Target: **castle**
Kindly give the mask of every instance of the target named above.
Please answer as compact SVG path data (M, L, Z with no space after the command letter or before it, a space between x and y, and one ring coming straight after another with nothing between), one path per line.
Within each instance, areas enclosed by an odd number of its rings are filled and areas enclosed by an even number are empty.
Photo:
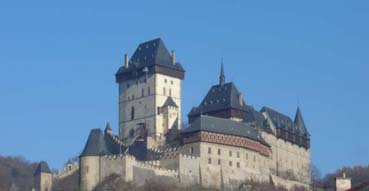
M310 135L305 126L301 112L298 107L294 121L288 116L265 106L258 111L244 101L243 96L234 83L226 81L224 70L222 63L218 84L212 86L200 104L192 109L188 115L188 128L181 124L183 120L181 110L181 85L185 75L185 71L180 63L176 61L175 50L170 54L160 38L140 44L130 59L126 53L124 64L116 74L116 81L119 86L119 135L115 135L108 123L104 131L100 129L92 129L80 157L79 169L81 190L90 191L106 177L114 173L122 176L125 181L131 181L138 184L144 183L148 179L179 183L183 185L200 184L206 187L237 187L246 181L270 182L290 188L294 186L310 187Z

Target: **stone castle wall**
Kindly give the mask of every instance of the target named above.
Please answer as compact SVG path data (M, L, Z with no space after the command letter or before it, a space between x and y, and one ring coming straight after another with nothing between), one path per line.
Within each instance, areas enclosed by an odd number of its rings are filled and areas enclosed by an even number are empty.
M264 140L270 145L272 150L272 154L270 162L270 166L271 174L277 175L286 179L288 179L301 182L310 185L310 149L306 149L290 142L284 140L276 137L274 134L270 134L263 131L261 134ZM271 122L271 129L276 129ZM265 117L268 119L268 116Z

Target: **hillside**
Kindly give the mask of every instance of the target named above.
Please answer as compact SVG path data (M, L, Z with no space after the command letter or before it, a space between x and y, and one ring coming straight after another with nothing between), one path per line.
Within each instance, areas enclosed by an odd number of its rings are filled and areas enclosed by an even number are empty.
M20 157L8 157L0 156L0 191L16 191L31 190L33 185L33 174L37 166L37 163L32 163Z

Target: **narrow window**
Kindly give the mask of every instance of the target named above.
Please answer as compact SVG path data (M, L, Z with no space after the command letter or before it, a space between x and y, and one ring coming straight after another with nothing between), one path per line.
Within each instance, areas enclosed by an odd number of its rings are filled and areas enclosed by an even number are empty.
M132 105L131 112L131 119L132 121L135 117L135 110L133 106Z
M240 154L241 153L237 152L237 158L240 158Z
M172 96L172 91L170 87L169 90L169 96Z
M231 158L232 154L232 151L229 151L229 155Z
M150 94L150 87L147 88L148 93L148 97Z
M144 97L144 89L142 87L142 97Z
M208 164L211 164L212 163L211 158L208 158Z
M221 155L221 151L222 150L218 149L218 155Z
M192 146L190 149L190 153L191 155L194 154L194 148Z
M237 168L240 168L240 162L237 162Z
M232 167L232 161L229 161L229 166Z
M167 83L167 79L164 79L164 82Z
M208 150L208 154L211 154L211 147L209 147Z
M173 85L173 80L171 80L171 84Z
M85 173L87 174L89 170L89 167L87 165L85 168Z
M248 160L248 153L246 153L246 160Z
M218 159L218 165L221 165L221 161L222 160Z
M163 94L165 97L166 93L166 90L164 86L163 90Z

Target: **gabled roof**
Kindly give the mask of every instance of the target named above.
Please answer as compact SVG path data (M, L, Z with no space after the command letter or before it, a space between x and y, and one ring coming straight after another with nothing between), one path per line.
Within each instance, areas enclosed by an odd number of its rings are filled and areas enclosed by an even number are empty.
M230 108L244 111L248 110L244 100L242 98L242 102L240 102L240 98L241 94L237 89L235 85L231 82L230 82L223 85L218 84L211 87L207 94L198 107L194 107L189 114L189 116L196 115L209 112L218 111L226 109L230 109Z
M196 119L188 128L182 129L181 133L189 133L201 131L205 131L224 134L237 136L244 137L257 141L265 145L269 145L262 138L259 131L258 130L253 128L248 124L241 122L237 122L229 119L214 117L212 116L202 115Z
M163 103L163 107L168 106L170 106L178 108L177 104L175 102L172 97L169 96L166 100L164 104Z
M298 106L296 113L294 122L298 130L301 134L302 135L310 136L309 135L309 134L306 128L301 112L300 108Z
M98 156L110 154L108 148L104 139L103 133L101 129L92 129L90 132L89 136L83 151L81 155L79 156Z
M37 175L39 175L41 173L51 173L51 172L48 166L47 162L43 161L41 161L38 165L34 174Z

